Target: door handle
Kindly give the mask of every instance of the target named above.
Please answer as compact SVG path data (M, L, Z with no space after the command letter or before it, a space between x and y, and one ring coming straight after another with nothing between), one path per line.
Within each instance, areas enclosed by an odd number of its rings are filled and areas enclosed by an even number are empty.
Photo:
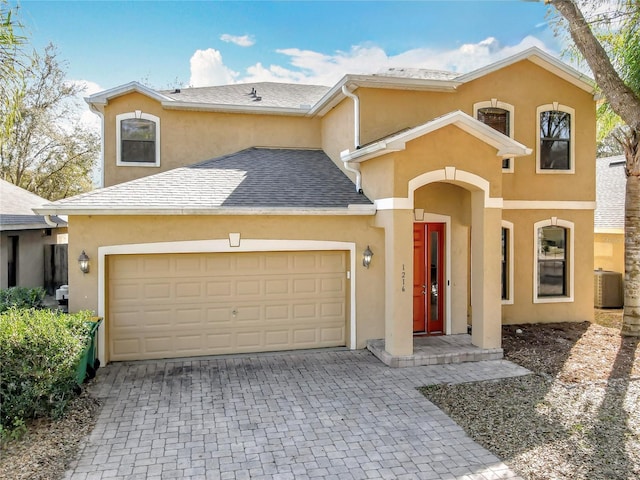
M422 286L423 290L422 291L422 295L426 295L426 285L423 284Z

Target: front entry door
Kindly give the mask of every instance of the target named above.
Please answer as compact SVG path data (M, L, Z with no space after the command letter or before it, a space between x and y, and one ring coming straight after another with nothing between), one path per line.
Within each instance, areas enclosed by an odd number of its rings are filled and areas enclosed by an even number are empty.
M414 228L414 275L413 298L413 329L416 334L421 334L439 335L444 334L444 247L445 223L415 223Z

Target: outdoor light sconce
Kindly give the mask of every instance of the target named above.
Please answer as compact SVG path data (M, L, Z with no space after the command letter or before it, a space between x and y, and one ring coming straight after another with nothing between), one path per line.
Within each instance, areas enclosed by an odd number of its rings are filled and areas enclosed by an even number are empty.
M89 272L89 257L85 252L84 249L78 258L78 262L80 270L85 274Z
M369 268L372 259L373 253L370 249L369 245L363 253L363 266L367 268Z

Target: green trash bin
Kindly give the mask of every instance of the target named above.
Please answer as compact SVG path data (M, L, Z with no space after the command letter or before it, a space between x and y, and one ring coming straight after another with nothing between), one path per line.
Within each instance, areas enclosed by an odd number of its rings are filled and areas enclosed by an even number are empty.
M99 366L99 361L97 358L97 332L99 327L102 322L102 318L94 317L94 321L87 322L89 327L87 344L80 359L76 372L76 383L81 386L86 380L94 377L97 369Z

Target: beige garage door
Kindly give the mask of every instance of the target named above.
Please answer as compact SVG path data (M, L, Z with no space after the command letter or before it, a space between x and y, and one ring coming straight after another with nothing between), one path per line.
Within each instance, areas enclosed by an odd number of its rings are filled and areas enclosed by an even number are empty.
M107 329L109 356L112 361L313 348L345 345L346 311L346 254L342 252L274 252L270 253L242 253L119 255L108 257L108 273L109 279Z

